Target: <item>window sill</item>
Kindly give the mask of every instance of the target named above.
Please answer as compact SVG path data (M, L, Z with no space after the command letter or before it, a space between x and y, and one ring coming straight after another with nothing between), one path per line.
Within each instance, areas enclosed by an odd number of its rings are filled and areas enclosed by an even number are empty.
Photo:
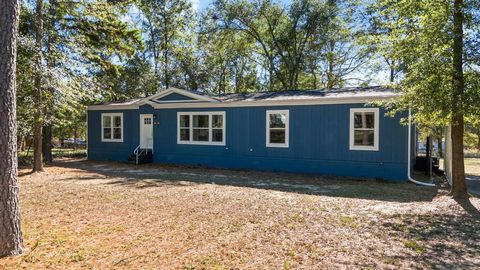
M357 151L379 151L378 147L370 147L354 146L350 146L350 149L348 150Z
M111 142L122 143L123 141L123 139L103 139L100 141L105 142Z
M267 144L266 147L275 148L289 148L289 145L287 144Z
M213 146L226 146L226 143L224 142L200 142L182 141L177 141L177 144L190 145L196 145Z

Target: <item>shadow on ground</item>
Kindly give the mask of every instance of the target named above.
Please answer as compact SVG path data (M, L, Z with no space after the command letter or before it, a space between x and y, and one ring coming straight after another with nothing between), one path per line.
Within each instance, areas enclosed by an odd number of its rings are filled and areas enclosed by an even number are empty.
M325 176L318 176L282 173L233 170L225 170L205 168L153 164L135 165L113 162L100 162L81 160L64 160L52 164L56 166L77 169L96 175L92 176L65 178L60 180L85 181L105 178L107 184L127 186L144 189L144 188L168 186L188 186L202 184L211 184L243 187L318 195L400 202L408 202L431 201L439 193L439 188L423 187L408 183L396 183L381 181Z
M408 240L403 240L405 247L412 249L416 255L400 254L394 259L403 260L414 260L421 262L431 269L451 269L452 266L457 269L478 269L479 265L480 237L478 230L480 227L479 211L468 201L458 202L465 209L470 209L463 215L438 214L420 215L413 214L397 215L392 216L389 220L379 224L370 224L373 226L383 227L388 230L392 239L410 239ZM452 258L456 261L453 263Z

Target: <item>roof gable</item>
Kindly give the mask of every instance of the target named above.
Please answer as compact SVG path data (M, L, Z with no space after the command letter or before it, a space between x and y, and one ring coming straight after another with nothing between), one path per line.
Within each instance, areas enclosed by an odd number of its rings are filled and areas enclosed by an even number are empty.
M149 104L151 105L163 103L187 102L216 102L218 101L207 96L180 89L174 88L167 88L169 89L162 90L151 96L139 100L136 104L140 105L145 104Z

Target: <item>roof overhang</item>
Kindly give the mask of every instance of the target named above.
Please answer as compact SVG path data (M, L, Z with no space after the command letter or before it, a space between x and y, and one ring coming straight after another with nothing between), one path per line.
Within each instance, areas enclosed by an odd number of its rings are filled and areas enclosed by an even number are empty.
M345 104L360 104L378 101L383 101L392 99L396 96L385 96L381 97L377 96L363 96L361 97L351 97L347 98L341 97L327 97L319 99L286 100L270 100L248 101L216 102L218 103L184 103L156 104L152 106L156 109L185 108L211 108L234 107L251 107L274 106L289 106L322 105Z
M140 100L132 104L126 105L119 104L97 105L88 106L86 110L132 110L139 109L140 106L147 104L151 105L154 109L193 108L206 108L239 107L251 107L274 106L291 106L314 105L352 104L359 104L380 101L390 100L396 97L398 94L376 95L363 95L355 97L338 97L334 96L330 97L325 97L313 99L295 99L285 100L265 99L267 100L227 101L223 102L183 90L174 88L169 88L149 97ZM152 102L151 99L157 99L172 93L176 93L196 99L187 102L183 101L163 102Z

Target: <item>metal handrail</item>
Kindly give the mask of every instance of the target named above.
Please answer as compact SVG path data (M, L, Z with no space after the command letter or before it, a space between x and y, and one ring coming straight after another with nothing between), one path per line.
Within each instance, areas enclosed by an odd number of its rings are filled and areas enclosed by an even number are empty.
M141 145L139 145L135 148L134 153L136 157L136 163L138 166L138 160L140 155L145 151L147 151L147 155L148 153L148 149L149 151L148 146L149 146L147 143L147 148L141 148L140 149ZM152 152L153 154L153 149Z

